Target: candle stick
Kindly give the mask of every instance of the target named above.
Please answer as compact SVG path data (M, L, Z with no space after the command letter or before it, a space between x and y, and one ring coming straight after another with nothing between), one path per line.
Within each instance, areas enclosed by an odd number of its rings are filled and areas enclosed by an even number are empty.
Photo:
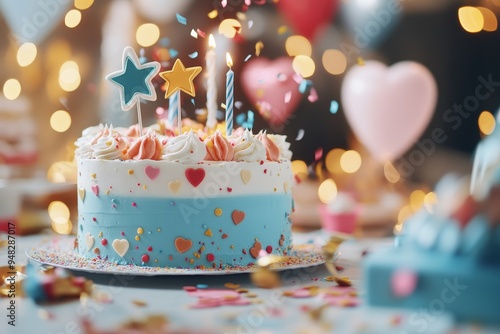
M177 101L177 111L178 131L178 135L181 135L182 133L182 117L181 106L180 91L178 91L173 95L177 95L178 96Z
M215 42L214 38L211 33L209 36L209 49L206 55L207 77L207 100L206 104L207 110L207 117L206 128L211 129L215 127L217 122L216 115L217 117L217 96L216 73L216 61Z
M175 122L178 117L180 109L180 91L175 91L169 98L169 99L168 122L171 127L174 127Z
M194 97L195 95L195 91L193 81L196 76L201 72L202 68L199 66L185 68L181 60L177 58L171 70L161 72L160 75L166 82L165 91L165 98L169 98L175 94L180 94L181 90ZM177 104L171 102L169 108L177 106L178 131L178 135L180 135L182 131L181 122L181 102L180 95L177 96ZM174 122L175 118L172 118L171 121ZM169 119L171 113L169 111Z
M226 123L226 136L232 135L233 129L233 116L234 94L234 73L231 68L233 64L231 57L229 53L226 54L227 64L229 69L226 75L226 119L225 117Z

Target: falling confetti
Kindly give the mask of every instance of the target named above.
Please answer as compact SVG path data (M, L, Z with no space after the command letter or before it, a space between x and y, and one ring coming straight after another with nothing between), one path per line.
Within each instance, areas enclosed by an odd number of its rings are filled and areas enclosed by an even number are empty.
M215 19L218 15L218 11L216 9L212 10L212 11L208 13L208 17L211 19Z
M321 159L323 155L323 148L320 147L315 150L315 161L317 161L321 160Z
M253 23L253 20L249 20L251 21L248 21L248 28L251 29L253 25L254 21Z
M337 113L339 107L339 103L337 102L338 101L332 100L330 104L330 113L335 114Z
M172 58L176 58L178 55L178 51L174 49L169 49L170 57Z
M292 92L290 91L288 91L285 95L284 101L286 105L287 104L290 102L292 96Z
M198 38L198 34L193 28L190 33L190 34L192 37L197 39Z
M198 52L196 51L188 55L191 59L194 59L198 57Z
M317 101L318 99L318 97L316 89L313 86L310 91L310 95L308 97L309 102L313 103Z
M264 47L264 45L262 41L258 41L255 46L255 55L258 56L260 55L261 51Z
M284 25L283 25L279 27L278 30L278 34L281 35L285 34L288 30L288 27Z
M299 129L297 136L295 140L298 141L300 141L304 136L305 131L303 129Z
M176 16L177 21L181 24L186 25L187 23L187 19L183 16L177 13Z
M203 31L199 29L196 30L196 31L200 37L201 36L202 38L206 38L206 33Z
M302 95L303 94L312 86L312 82L309 80L301 80L299 86L299 91Z
M250 53L249 56L248 54L244 60L244 62L247 62L252 56Z

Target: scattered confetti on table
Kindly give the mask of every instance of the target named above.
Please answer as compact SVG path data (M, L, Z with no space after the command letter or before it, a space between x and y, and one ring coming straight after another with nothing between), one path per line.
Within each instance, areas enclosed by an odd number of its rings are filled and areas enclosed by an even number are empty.
M45 240L27 251L28 259L41 263L74 270L106 274L118 274L151 276L160 275L219 275L228 274L247 273L255 271L259 269L254 265L244 266L237 266L221 268L206 268L190 269L137 266L131 264L121 265L98 258L89 259L79 256L73 249L74 237L68 236L57 236ZM273 270L285 270L309 267L319 265L324 263L320 250L315 245L295 245L291 255L283 257L284 261L273 265Z

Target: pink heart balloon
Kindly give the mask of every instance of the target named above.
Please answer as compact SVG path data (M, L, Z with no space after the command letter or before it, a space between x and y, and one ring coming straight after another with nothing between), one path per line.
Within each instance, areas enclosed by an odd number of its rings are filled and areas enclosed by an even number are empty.
M397 158L413 145L426 128L432 116L437 100L437 86L433 77L429 70L421 64L409 61L401 62L389 67L382 63L375 61L366 61L365 66L356 66L350 69L343 80L341 91L341 99L347 120L352 130L359 140L376 159L383 162Z
M246 96L255 106L263 117L273 126L281 126L295 110L301 99L301 95L298 89L298 84L293 77L295 74L292 65L292 59L283 57L273 61L263 58L258 58L248 62L241 72L241 84Z

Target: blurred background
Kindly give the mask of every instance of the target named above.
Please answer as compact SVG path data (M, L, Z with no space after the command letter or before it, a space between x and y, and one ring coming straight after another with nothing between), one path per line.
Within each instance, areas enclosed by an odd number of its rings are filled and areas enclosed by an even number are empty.
M435 200L431 187L447 172L469 173L472 152L480 139L492 132L496 124L495 115L500 104L500 41L497 26L500 4L499 0L467 1L437 0L203 0L116 0L104 1L82 0L37 0L21 1L0 0L0 87L0 180L32 180L17 188L27 203L43 211L44 217L59 233L70 233L76 199L73 157L74 143L85 128L101 123L112 123L116 126L128 126L137 122L135 113L120 110L117 90L104 80L106 74L120 69L123 47L132 45L143 60L161 62L163 70L170 68L174 60L180 57L187 66L204 65L209 33L216 39L217 61L216 71L220 120L224 119L226 52L231 53L234 62L236 107L235 118L237 124L253 124L254 133L262 129L286 135L293 151L294 169L302 181L298 186L296 218L296 226L319 227L321 218L316 205L332 203L342 191L353 195L357 203L376 203L364 209L360 225L382 227L382 235L392 232L409 215L427 203ZM431 119L415 143L431 138L434 130L441 129L446 136L422 162L411 166L412 172L402 175L401 169L419 146L408 147L405 153L385 163L378 161L359 144L347 121L341 98L341 88L344 77L352 67L363 65L366 60L377 60L389 65L402 61L415 61L425 66L435 78L438 96ZM284 96L283 105L263 107L241 78L255 59L277 60L284 57L302 77L297 82L299 97ZM183 115L204 122L206 98L205 76L195 80L197 94L195 98L183 96ZM143 105L144 125L151 125L169 109L159 80L156 84L159 100ZM487 98L476 99L478 85L483 86L489 81ZM272 118L275 106L283 116L278 121ZM29 219L37 228L40 219L38 215ZM454 107L466 105L468 110L458 113Z

